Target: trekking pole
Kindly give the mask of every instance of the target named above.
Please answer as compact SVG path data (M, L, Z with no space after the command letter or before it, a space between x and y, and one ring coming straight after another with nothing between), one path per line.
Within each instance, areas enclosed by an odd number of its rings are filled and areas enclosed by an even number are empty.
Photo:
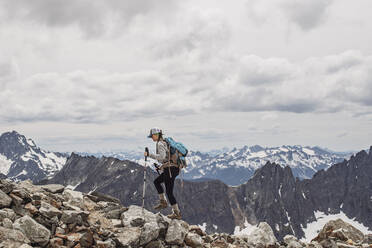
M146 168L147 160L147 156L145 156L145 161L144 172L144 176L143 191L142 206L142 211L144 211L144 207L145 195L146 179ZM145 151L148 156L149 150L146 146Z

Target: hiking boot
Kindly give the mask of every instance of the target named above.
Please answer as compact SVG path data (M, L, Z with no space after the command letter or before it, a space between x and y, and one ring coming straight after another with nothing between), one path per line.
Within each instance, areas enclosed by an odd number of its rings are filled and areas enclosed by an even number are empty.
M168 204L166 200L160 199L159 204L155 206L154 205L154 209L158 210L162 209L167 208Z
M171 219L176 219L180 220L182 218L181 215L180 211L177 210L173 210L173 213L166 216Z

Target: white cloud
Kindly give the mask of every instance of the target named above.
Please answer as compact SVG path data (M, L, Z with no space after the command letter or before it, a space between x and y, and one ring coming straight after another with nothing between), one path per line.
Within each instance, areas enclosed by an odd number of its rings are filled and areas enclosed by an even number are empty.
M9 82L5 85L6 89L0 93L2 101L1 116L9 121L32 121L41 120L83 122L105 122L115 120L139 119L143 116L176 116L211 111L242 112L261 111L275 111L299 113L318 112L360 111L369 109L372 104L370 97L372 93L372 58L355 51L350 51L341 54L319 58L312 58L300 63L293 63L281 58L270 58L266 59L251 55L224 62L229 65L225 68L216 66L223 57L210 58L205 62L191 58L189 62L183 55L178 57L186 60L177 62L184 70L172 69L165 63L157 70L140 71L133 73L112 73L104 71L79 71L68 73L50 73L36 74L24 80ZM173 58L169 63L173 63L175 58Z

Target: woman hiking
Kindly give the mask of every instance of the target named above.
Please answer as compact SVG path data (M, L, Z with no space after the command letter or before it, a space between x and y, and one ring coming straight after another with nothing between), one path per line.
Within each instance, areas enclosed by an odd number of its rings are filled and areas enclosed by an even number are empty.
M151 128L148 138L152 138L153 141L156 142L156 154L153 154L145 152L145 156L158 160L162 165L159 169L164 171L154 180L154 184L159 195L160 200L158 205L154 206L154 209L159 210L166 208L168 204L164 194L164 190L161 183L165 183L166 193L169 201L172 207L173 213L166 216L172 219L181 219L181 214L177 203L175 198L173 194L174 182L180 171L179 166L173 161L177 161L176 159L170 156L170 150L167 144L163 138L162 130L155 128Z

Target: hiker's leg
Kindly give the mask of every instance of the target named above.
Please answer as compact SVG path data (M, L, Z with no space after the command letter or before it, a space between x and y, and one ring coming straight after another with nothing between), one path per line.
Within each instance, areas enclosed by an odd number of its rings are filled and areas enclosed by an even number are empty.
M175 170L171 168L172 170L171 172L172 176L170 179L169 172L170 171L166 172L165 179L166 194L167 194L170 204L173 205L177 203L175 198L173 194L174 182L176 178L177 173L174 172L176 172ZM169 168L165 169L168 170L169 170Z
M154 184L159 195L163 195L164 197L164 190L161 184L162 183L164 182L165 177L164 173L164 172L160 174L162 175L160 175L154 180Z

